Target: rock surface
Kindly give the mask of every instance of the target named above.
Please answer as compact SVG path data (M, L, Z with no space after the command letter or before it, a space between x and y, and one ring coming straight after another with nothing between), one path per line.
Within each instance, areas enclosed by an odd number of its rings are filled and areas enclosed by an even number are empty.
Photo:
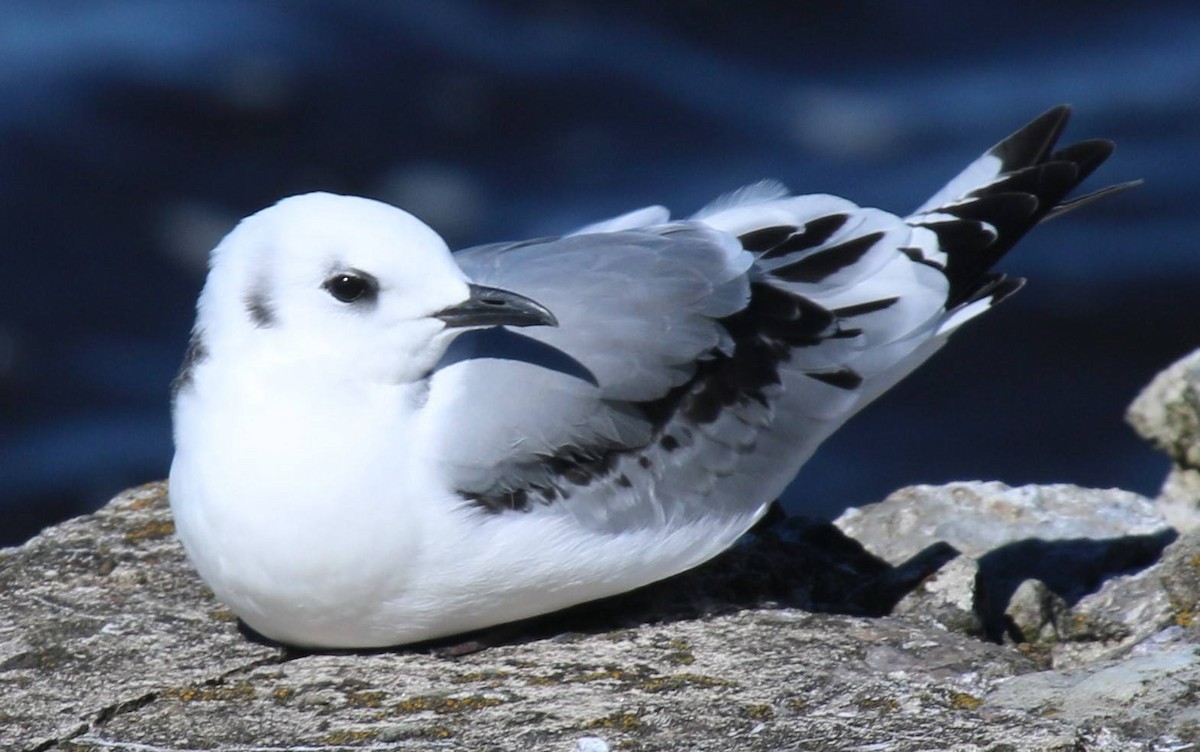
M525 625L486 650L450 659L427 646L369 653L301 654L250 639L198 580L174 538L162 484L128 491L95 515L58 526L0 558L0 748L17 750L372 749L706 750L1159 749L1200 739L1194 711L1174 713L1200 685L1194 617L1198 597L1197 540L1183 538L1165 590L1184 615L1118 659L1069 670L1051 670L1044 655L948 631L911 610L908 617L869 617L799 610L788 605L802 599L824 610L862 611L862 592L910 579L820 525L803 521L782 522L733 550L724 560L654 589ZM820 551L811 562L850 573L842 584L788 572L796 544ZM816 595L837 586L850 594L841 602ZM956 557L946 569L973 572L966 557Z
M49 529L21 547L0 551L0 749L32 752L94 750L185 751L509 749L596 752L615 750L1183 750L1200 744L1200 533L1189 526L1197 504L1169 494L1155 502L1124 492L1058 486L1011 488L992 482L903 489L882 502L844 515L836 524L800 518L774 519L705 567L633 593L469 637L468 642L355 653L299 654L246 633L197 578L175 539L163 483L130 490L96 513ZM1135 426L1173 454L1180 489L1200 467L1197 439L1200 355L1157 379L1133 408Z
M1178 361L1160 374L1138 395L1127 412L1127 419L1139 434L1171 456L1173 467L1163 486L1159 500L1172 524L1179 530L1200 530L1200 349Z

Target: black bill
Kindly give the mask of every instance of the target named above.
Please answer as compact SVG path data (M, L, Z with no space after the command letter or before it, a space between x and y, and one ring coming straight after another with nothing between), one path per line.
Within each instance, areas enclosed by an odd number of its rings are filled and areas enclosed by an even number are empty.
M502 289L470 284L470 297L462 303L445 308L433 315L444 322L449 327L526 326L558 326L557 319L548 309L530 298Z

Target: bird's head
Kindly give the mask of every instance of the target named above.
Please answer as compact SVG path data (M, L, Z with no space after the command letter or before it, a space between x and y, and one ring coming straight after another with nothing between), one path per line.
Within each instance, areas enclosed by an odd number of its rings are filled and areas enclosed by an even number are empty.
M398 383L419 380L432 368L456 334L468 329L500 325L555 325L554 315L536 302L514 293L472 284L458 267L444 241L430 228L407 212L374 200L321 193L290 197L241 221L212 252L209 275L198 305L197 331L207 352L216 356L250 354L287 366L317 366L336 377Z

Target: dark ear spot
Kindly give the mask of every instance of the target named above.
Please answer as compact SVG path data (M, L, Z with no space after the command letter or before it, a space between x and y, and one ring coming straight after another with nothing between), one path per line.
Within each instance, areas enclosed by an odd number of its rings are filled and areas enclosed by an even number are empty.
M255 326L259 328L270 328L276 323L275 313L264 290L257 288L246 295L244 302L247 312Z

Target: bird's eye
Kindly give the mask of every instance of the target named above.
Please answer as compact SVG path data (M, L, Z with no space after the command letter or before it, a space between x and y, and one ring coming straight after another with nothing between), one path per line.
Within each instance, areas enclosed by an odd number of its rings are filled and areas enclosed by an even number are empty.
M354 272L340 272L328 278L323 286L334 298L344 303L350 303L373 300L378 292L378 282L372 277L364 273Z

